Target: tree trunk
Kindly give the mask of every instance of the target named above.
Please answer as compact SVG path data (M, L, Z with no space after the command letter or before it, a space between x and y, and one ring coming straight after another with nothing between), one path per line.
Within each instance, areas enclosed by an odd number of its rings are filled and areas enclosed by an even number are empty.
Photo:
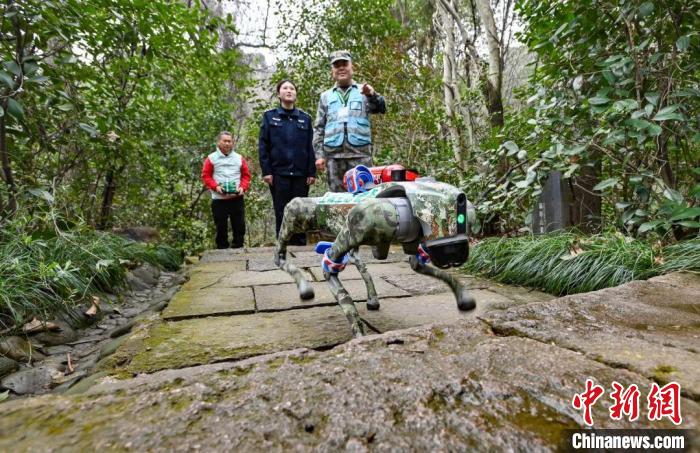
M572 186L573 202L571 217L572 224L576 226L583 232L588 234L592 234L600 232L602 223L602 197L598 195L594 192L593 187L600 182L601 167L600 156L595 154L591 156L593 161L592 165L585 165L581 167L580 174L574 180L575 184Z
M668 142L670 135L666 130L659 136L657 148L657 161L661 162L660 168L661 170L661 175L664 181L669 188L676 189L676 179L670 163L670 158L668 154Z
M105 186L103 191L102 202L99 220L97 224L97 230L103 230L107 228L111 225L111 220L113 200L117 189L116 179L120 176L126 166L122 165L118 169L110 168L105 177Z
M443 86L445 110L447 118L447 126L450 136L454 158L461 168L464 160L461 149L461 138L459 130L457 127L456 108L459 101L459 92L456 85L455 38L454 40L455 22L453 18L445 8L441 7L439 11L440 22L444 36L443 65Z
M472 153L477 147L474 130L475 130L475 125L474 116L471 103L467 102L462 106L462 110L464 118L464 123L467 135L466 140L467 140L466 147L467 145L466 157L468 161ZM467 88L472 89L473 79L471 76L471 71L472 61L468 54L466 54L464 64L464 71Z
M487 106L490 116L490 122L492 127L502 127L504 123L502 95L502 68L501 47L492 9L488 0L475 0L481 21L486 31L486 40L489 53L488 64L488 71L485 88L487 101Z
M9 217L13 216L17 209L17 202L16 195L17 191L16 184L12 170L7 145L6 127L7 109L7 101L3 99L2 106L5 113L0 119L0 160L2 167L2 177L8 189L8 197L7 206L2 206L2 201L0 198L0 212L5 216Z

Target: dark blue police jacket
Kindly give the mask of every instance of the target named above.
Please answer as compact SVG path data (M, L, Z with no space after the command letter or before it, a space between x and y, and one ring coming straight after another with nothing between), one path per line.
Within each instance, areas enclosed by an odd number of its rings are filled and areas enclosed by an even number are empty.
M263 175L291 176L316 177L315 158L312 142L313 138L312 119L307 113L295 108L291 111L287 111L281 107L264 112L261 125L259 139L259 159Z

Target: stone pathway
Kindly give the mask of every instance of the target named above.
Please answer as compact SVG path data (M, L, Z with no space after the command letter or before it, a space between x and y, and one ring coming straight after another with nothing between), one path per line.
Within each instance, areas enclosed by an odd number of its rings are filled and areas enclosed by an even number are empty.
M190 279L173 298L158 320L142 329L140 335L133 335L121 348L118 361L109 360L100 368L122 377L157 371L231 360L298 348L327 349L350 340L351 332L345 317L335 301L319 269L319 257L308 247L293 247L291 260L299 265L315 290L315 299L301 300L291 277L283 271L262 265L271 263L272 249L252 249L246 253L236 250L206 252L190 272ZM489 281L465 277L465 281L479 301L479 308L473 312L463 313L459 311L448 286L436 279L419 275L412 271L400 250L393 251L387 262L375 260L367 249L362 254L372 275L382 306L378 312L365 309L366 288L354 265L341 275L347 290L356 302L363 319L375 334L433 323L447 323L470 318L489 309L501 309L523 303L551 299L550 295L521 288L506 287Z
M141 318L130 334L116 340L115 352L98 363L96 375L71 389L68 396L50 395L5 403L0 421L0 451L104 448L165 451L178 450L294 450L314 448L324 451L381 449L448 450L553 450L559 447L566 429L584 426L580 412L571 407L572 395L582 392L589 376L610 392L613 381L640 386L642 415L638 421L610 420L608 400L593 407L596 428L673 428L667 419L651 422L645 418L646 398L651 383L680 382L682 389L683 428L697 428L700 421L700 275L675 274L600 291L556 299L546 294L465 276L463 280L476 296L478 308L470 313L459 313L450 290L439 281L413 273L401 253L392 252L386 262L376 261L363 249L381 300L380 311L366 311L364 285L358 273L350 268L341 275L365 322L377 334L353 341L346 319L333 300L318 270L318 258L310 249L297 247L290 251L316 289L316 298L301 302L289 276L273 267L270 249L207 252L190 270L190 279L162 313Z

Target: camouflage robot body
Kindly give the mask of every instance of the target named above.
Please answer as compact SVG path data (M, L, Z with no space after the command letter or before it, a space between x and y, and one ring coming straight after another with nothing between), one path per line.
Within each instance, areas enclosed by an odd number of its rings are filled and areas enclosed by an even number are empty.
M468 256L467 223L473 212L463 193L455 187L426 177L413 181L397 181L384 183L358 194L329 192L322 197L308 198L296 198L287 205L278 239L275 262L295 278L302 299L313 297L313 291L301 272L286 260L286 245L293 234L314 230L323 230L337 237L328 251L329 259L340 262L347 254L357 267L367 287L369 309L379 309L379 304L371 278L356 252L360 245L371 245L376 259L386 259L390 243L402 243L405 253L411 255L410 264L416 272L437 278L447 283L453 290L460 310L469 310L475 307L474 299L467 294L459 281L450 274L427 264L431 259L438 268L460 266ZM364 334L364 328L351 299L343 287L337 273L325 274L331 290L348 318L355 336Z

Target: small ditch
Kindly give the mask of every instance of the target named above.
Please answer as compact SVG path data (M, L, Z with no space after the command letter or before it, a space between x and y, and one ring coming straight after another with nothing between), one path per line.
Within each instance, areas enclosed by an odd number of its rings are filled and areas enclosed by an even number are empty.
M62 393L90 376L99 360L110 354L138 321L140 317L162 310L186 279L183 272L162 272L149 264L132 270L128 278L129 287L120 295L105 294L99 295L99 301L96 305L79 307L71 318L53 320L43 325L35 322L34 330L21 335L0 337L0 397L8 400L49 393Z

